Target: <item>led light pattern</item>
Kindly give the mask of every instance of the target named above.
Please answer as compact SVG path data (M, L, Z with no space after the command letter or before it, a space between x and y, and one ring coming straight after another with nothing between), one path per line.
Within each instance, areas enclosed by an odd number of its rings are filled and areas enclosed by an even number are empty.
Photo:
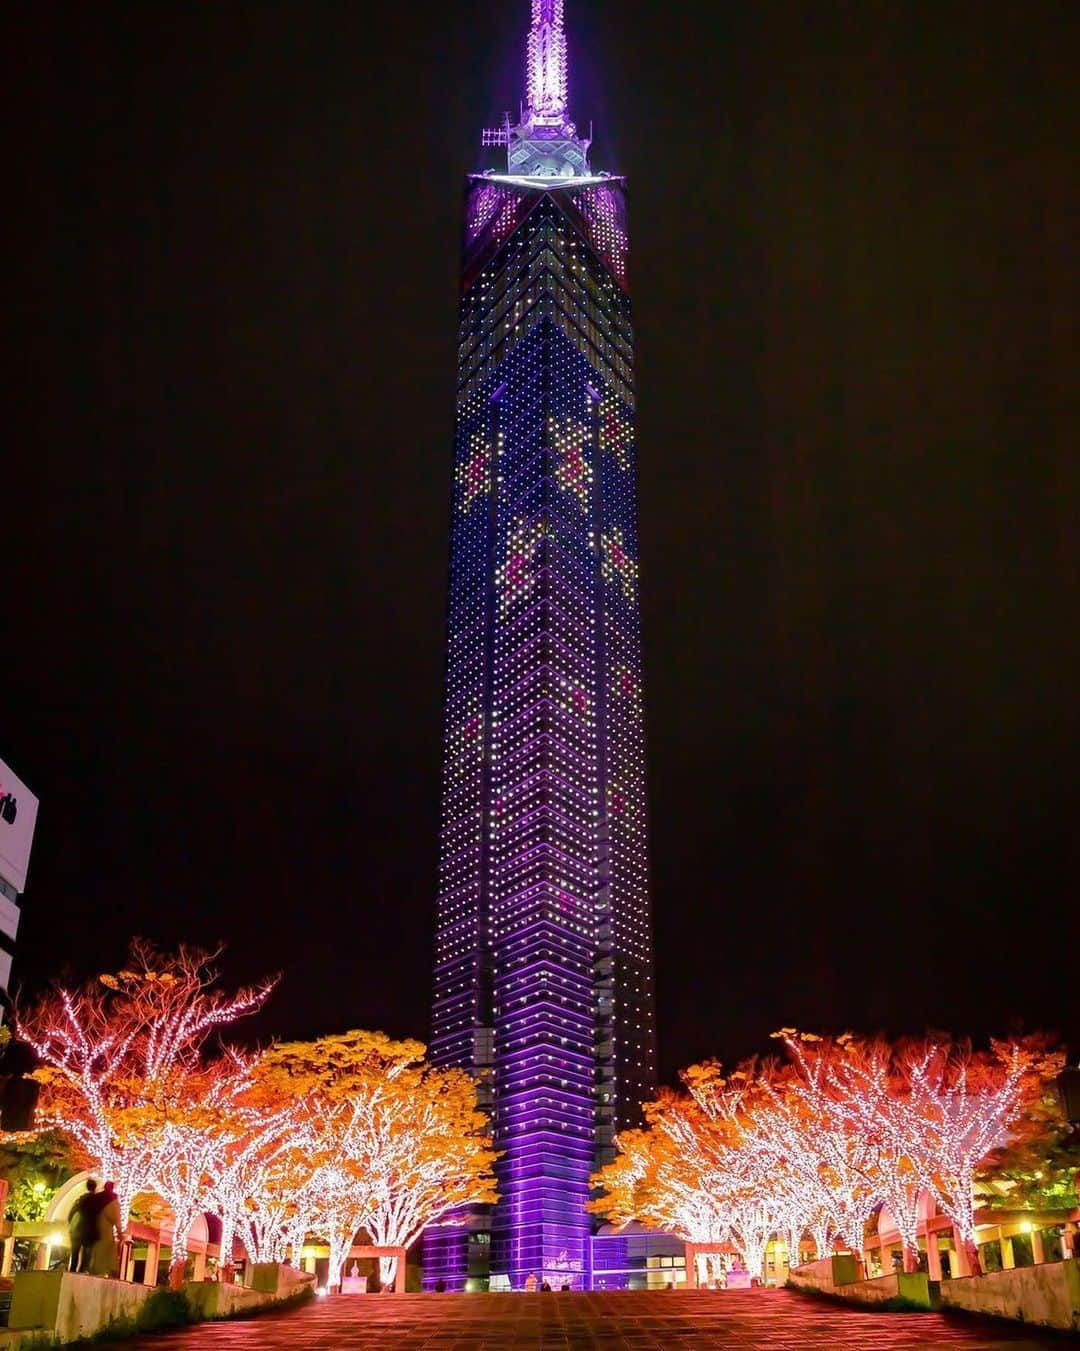
M641 691L640 686L633 673L629 668L619 667L614 672L613 692L618 698L639 701L641 697Z
M504 279L497 293L490 279L485 286L476 285L503 250L497 235L488 229L470 243L466 240L463 296L459 341L459 403L474 394L491 393L490 376L509 350L544 316L557 325L588 362L602 361L607 380L598 387L602 405L616 410L628 430L623 463L629 465L633 441L633 351L628 299L617 303L618 287L602 265L596 274L583 262L588 257L597 268L597 257L567 220L574 217L574 190L527 191L502 189L514 197L515 232L505 246L516 265L508 276L503 266L493 274ZM559 208L566 234L556 251L549 231L527 218L543 202ZM570 306L565 298L572 291L578 302ZM473 189L490 185L478 178Z
M586 458L586 445L589 429L583 424L572 420L564 423L561 429L553 422L549 430L549 436L555 460L555 472L557 480L561 487L575 495L583 509L588 510L592 472Z
M599 442L602 451L608 452L614 455L621 469L628 472L633 466L633 423L620 406L619 400L609 393L604 396L601 407Z
M466 208L466 244L472 244L483 238L489 243L496 245L509 234L517 222L517 214L522 204L519 195L509 189L490 182L478 180L471 187L468 194Z
M474 431L471 438L471 450L466 459L457 467L455 478L461 490L460 497L460 510L468 512L475 501L488 491L490 485L492 457L491 447L482 434Z
M517 521L506 541L503 562L496 570L496 585L500 600L500 613L505 617L517 603L532 597L536 591L540 577L543 554L542 546L549 533L546 521L542 518L532 522Z
M602 536L603 556L602 571L606 580L619 582L628 600L632 600L637 577L637 565L627 552L623 540L621 527L615 526L611 531Z
M535 203L528 194L523 194L515 188L495 183L481 176L468 179L465 206L465 231L463 257L463 280L466 287L470 286L478 273Z
M477 184L470 195L466 206L466 238L470 242L478 238L489 225L506 199L506 192L495 184Z
M618 182L614 181L580 189L575 194L573 200L574 221L619 284L625 288L627 282L627 264L628 242L626 223L625 196Z

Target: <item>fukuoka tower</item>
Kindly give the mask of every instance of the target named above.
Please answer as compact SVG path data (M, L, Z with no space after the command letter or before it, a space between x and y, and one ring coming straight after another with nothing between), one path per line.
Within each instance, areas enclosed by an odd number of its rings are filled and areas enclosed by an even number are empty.
M624 181L589 165L589 144L569 118L563 0L532 0L521 119L483 133L482 145L506 150L505 171L471 174L466 183L447 640L443 795L431 1054L436 1064L470 1069L493 1121L500 1202L463 1225L430 1230L425 1239L424 1284L484 1285L521 1287L528 1275L579 1288L589 1283L588 1178L656 1087L641 656L632 337Z

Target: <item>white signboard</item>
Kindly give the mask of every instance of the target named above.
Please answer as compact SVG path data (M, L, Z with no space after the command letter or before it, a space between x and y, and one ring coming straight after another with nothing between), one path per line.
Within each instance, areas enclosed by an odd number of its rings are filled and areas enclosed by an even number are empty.
M0 875L20 893L24 890L31 847L39 803L37 798L4 762L0 759Z

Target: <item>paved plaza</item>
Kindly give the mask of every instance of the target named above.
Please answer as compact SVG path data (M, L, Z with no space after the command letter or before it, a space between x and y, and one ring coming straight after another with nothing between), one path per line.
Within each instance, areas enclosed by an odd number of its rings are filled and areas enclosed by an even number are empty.
M488 1348L557 1351L563 1348L636 1348L665 1351L675 1348L767 1348L771 1351L802 1351L806 1348L841 1348L845 1351L901 1351L905 1348L965 1347L970 1349L1063 1347L1068 1340L980 1320L926 1313L894 1314L850 1309L783 1290L734 1291L371 1296L339 1296L319 1299L300 1309L239 1322L207 1324L185 1331L127 1341L123 1346L170 1351L353 1351L363 1349L484 1351Z

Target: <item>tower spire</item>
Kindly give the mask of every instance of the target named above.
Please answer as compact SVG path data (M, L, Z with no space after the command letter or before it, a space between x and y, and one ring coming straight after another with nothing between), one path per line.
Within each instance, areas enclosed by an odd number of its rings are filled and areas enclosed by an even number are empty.
M505 146L507 150L507 175L520 178L556 178L566 181L590 177L588 151L591 139L579 136L567 110L568 65L566 37L563 26L564 0L531 0L531 24L526 41L525 92L519 123L514 125L508 113L502 128L484 130L482 137L483 146Z
M566 38L563 26L563 0L531 0L531 24L526 43L526 103L529 119L535 124L562 124L567 118L567 61Z

